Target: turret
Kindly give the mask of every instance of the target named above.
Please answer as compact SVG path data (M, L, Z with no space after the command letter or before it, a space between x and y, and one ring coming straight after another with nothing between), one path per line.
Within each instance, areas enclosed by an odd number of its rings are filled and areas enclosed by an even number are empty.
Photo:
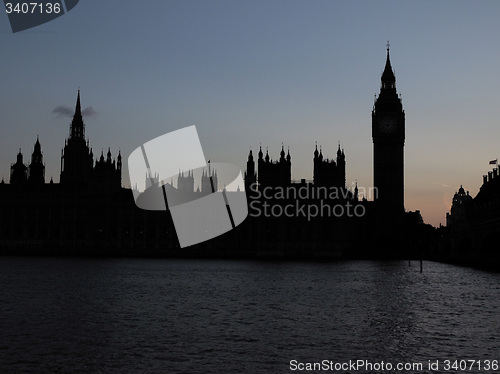
M45 167L43 163L43 156L41 150L41 146L37 135L37 140L34 146L34 150L32 154L31 162L29 166L28 175L29 173L28 179L29 184L35 184L39 185L45 183Z
M11 169L10 184L15 185L22 185L26 183L27 181L27 173L28 169L27 167L23 162L23 156L21 150L22 149L19 149L19 153L17 154L17 158L16 163L11 166Z
M282 144L282 149L280 153L280 161L284 161L285 159L285 153L283 143Z
M121 152L119 149L119 153L117 157L117 171L118 169L121 173L122 165L122 159Z
M255 164L252 152L250 149L247 162L247 166L245 174L245 187L247 191L251 188L249 187L256 182Z

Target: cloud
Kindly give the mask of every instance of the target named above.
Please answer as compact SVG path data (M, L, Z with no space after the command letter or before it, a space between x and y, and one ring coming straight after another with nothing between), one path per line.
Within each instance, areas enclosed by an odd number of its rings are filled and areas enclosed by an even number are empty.
M73 115L73 111L71 108L64 106L58 106L51 112L54 114L56 114L56 118L63 117L70 117Z
M82 111L82 116L87 118L94 117L98 114L97 113L93 108L94 107L90 106L86 108Z
M56 115L56 118L65 117L72 118L74 114L74 109L71 108L66 106L58 106L51 112ZM83 117L88 118L94 117L98 114L97 113L93 108L94 107L90 106L82 110L82 115Z

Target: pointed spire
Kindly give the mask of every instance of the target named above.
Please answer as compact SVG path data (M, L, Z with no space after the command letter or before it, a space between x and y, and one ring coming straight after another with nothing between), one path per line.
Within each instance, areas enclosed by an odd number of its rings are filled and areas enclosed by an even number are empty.
M387 56L385 68L381 78L382 84L382 88L395 88L395 82L396 80L392 68L390 61L390 52L389 54L390 47L389 40L387 43Z
M319 154L318 148L317 145L317 140L316 142L314 154L314 157L317 158Z
M78 89L77 99L75 108L75 112L73 118L70 128L70 138L73 138L84 139L85 136L84 131L85 130L84 125L81 109L80 96L80 89Z
M259 159L262 159L263 157L262 147L260 143L260 149L258 155Z
M37 140L34 146L34 150L33 155L41 155L41 145L39 141L39 137L37 134Z
M75 113L75 115L77 115L81 116L81 110L80 93L80 87L78 90L76 106Z

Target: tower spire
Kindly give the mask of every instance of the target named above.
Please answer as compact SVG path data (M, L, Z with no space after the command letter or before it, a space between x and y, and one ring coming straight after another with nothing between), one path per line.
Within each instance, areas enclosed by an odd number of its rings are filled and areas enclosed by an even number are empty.
M80 139L84 140L85 134L85 128L84 124L81 110L80 95L80 89L78 89L77 99L75 109L75 111L71 125L70 132L70 139Z
M381 77L382 87L384 89L391 89L395 88L395 81L396 81L391 64L390 59L390 45L388 40L386 47L387 45L387 56L384 71Z
M77 101L76 106L75 115L77 115L81 116L81 111L80 94L80 88L78 88Z

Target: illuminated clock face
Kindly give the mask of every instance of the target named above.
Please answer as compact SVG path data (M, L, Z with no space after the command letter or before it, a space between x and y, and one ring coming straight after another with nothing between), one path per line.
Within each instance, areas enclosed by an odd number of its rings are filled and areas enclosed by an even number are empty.
M379 123L379 128L382 132L386 133L390 133L394 131L396 128L396 120L392 118L384 117L386 118L382 118Z

